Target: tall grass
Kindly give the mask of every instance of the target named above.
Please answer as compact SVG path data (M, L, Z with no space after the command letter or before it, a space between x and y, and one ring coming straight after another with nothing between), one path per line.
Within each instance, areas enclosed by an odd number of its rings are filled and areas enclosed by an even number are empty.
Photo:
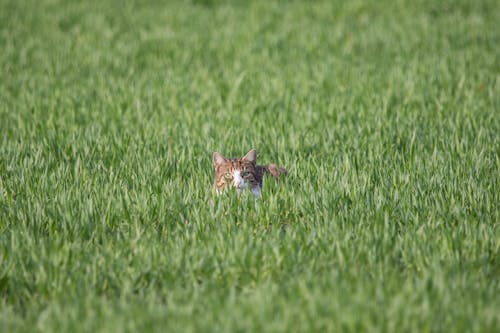
M180 331L239 332L342 331L353 332L495 332L500 326L500 199L499 160L500 107L500 8L497 1L287 1L273 2L191 1L1 1L0 9L0 332ZM255 146L259 152L258 162L282 164L291 171L285 182L265 181L262 200L227 193L217 198L212 191L212 151L236 158Z

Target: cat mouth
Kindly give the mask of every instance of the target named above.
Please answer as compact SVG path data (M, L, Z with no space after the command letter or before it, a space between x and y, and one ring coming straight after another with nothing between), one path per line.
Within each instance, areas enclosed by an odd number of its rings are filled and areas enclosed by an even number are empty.
M247 184L241 183L237 184L238 185L234 184L234 187L238 190L242 190L246 189L247 186L245 185Z

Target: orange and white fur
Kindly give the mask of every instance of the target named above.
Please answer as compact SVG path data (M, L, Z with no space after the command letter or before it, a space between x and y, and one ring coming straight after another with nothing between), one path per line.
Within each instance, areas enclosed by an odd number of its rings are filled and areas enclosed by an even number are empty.
M217 152L213 152L213 159L215 174L215 185L216 189L219 194L223 191L234 187L239 195L246 189L250 189L257 198L261 197L262 191L262 185L264 174L270 174L277 180L280 176L286 174L287 170L274 164L270 164L266 166L256 165L256 161L257 153L255 149L252 149L244 156L240 158L227 158Z

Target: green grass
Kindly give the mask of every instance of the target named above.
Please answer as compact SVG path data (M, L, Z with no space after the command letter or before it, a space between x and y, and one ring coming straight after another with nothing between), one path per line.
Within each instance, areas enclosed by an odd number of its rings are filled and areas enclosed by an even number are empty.
M156 1L29 1L0 0L0 331L5 332L247 332L496 332L500 326L500 29L499 1L219 1L164 2ZM214 198L211 157L213 150L234 157L241 156L254 146L259 152L258 162L283 164L291 173L282 183L265 182L261 201L249 194L238 198L232 193Z

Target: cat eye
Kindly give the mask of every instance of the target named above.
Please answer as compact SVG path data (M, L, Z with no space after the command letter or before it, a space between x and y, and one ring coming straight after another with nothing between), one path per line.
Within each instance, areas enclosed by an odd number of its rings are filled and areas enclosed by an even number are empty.
M249 175L249 172L247 171L243 171L242 174L243 177L245 177Z
M230 172L226 172L224 175L225 178L231 178L231 173Z

